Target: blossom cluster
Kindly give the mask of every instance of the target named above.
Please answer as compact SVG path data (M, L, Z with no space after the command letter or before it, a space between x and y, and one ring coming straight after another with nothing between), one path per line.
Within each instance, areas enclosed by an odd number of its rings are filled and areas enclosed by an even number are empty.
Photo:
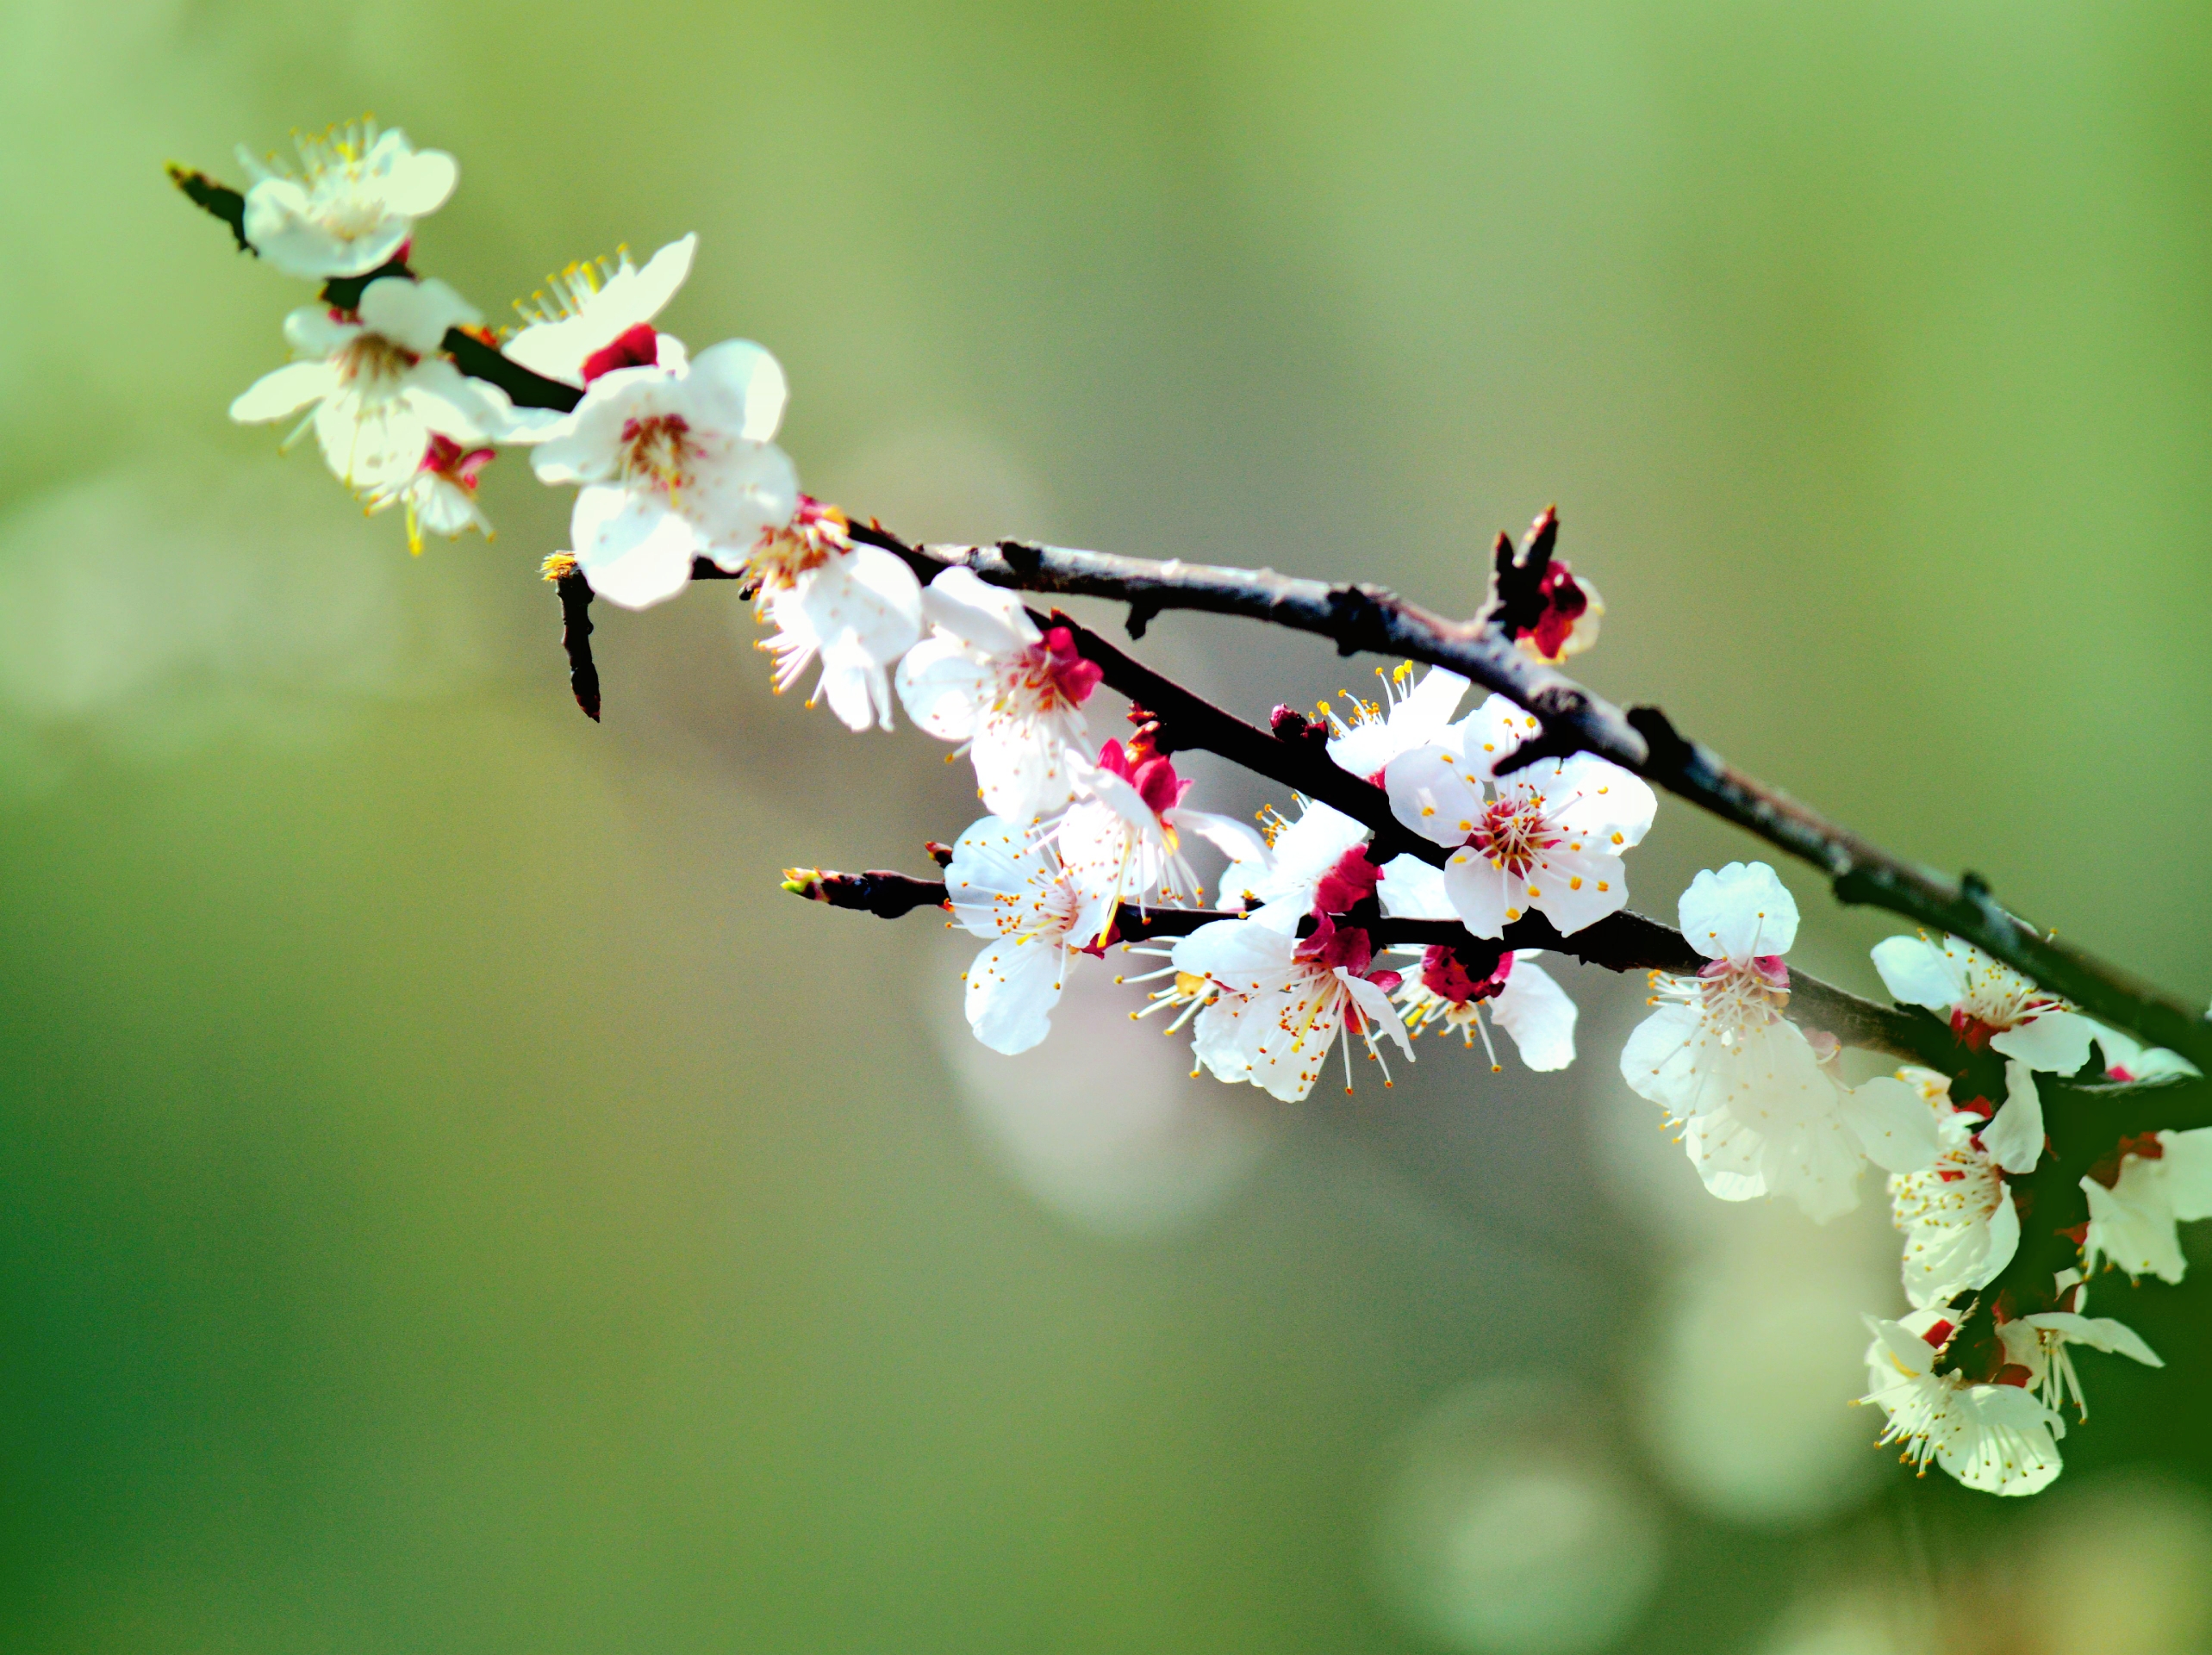
M1318 745L1334 777L1365 788L1371 820L1305 795L1253 826L1190 804L1172 727L1132 707L1133 734L1098 742L1088 715L1105 675L1077 627L952 563L932 571L862 538L844 512L807 496L776 437L789 390L775 357L743 339L693 352L657 324L690 271L696 240L566 269L502 333L447 284L411 269L415 227L455 190L453 159L366 125L299 141L296 167L250 158L237 233L273 267L321 285L283 324L295 360L262 376L231 404L239 421L290 421L371 513L403 507L409 540L489 529L478 484L502 445L524 448L540 482L575 488L569 549L546 562L615 604L639 609L676 598L700 571L732 576L751 594L779 690L803 681L855 732L908 719L969 761L984 813L943 853L944 906L984 946L963 976L965 1018L985 1047L1011 1055L1044 1042L1069 974L1118 947L1158 960L1146 1010L1191 1043L1193 1072L1299 1101L1339 1055L1348 1091L1359 1052L1383 1075L1430 1030L1482 1048L1494 1072L1500 1030L1531 1071L1573 1061L1578 1009L1515 927L1565 948L1626 909L1628 856L1654 824L1656 797L1641 777L1589 752L1554 752L1538 717L1496 693L1463 712L1471 682L1441 667L1385 674L1380 699L1276 716L1277 734ZM2087 1211L2069 1264L2019 1282L2032 1178L2054 1152L2039 1078L2097 1072L2118 1084L2194 1073L2180 1057L2136 1044L1955 937L1894 936L1872 949L1872 967L1898 1004L1931 1012L1958 1062L1847 1081L1839 1041L1792 1009L1798 904L1772 867L1735 862L1697 874L1676 906L1695 972L1653 974L1650 1009L1618 1056L1625 1084L1660 1107L1704 1188L1723 1201L1785 1198L1821 1223L1854 1208L1869 1163L1886 1173L1907 1311L1870 1320L1867 1395L1907 1459L1995 1494L2033 1493L2059 1474L2063 1403L2086 1415L2074 1347L2159 1363L2130 1328L2084 1312L2089 1279L2102 1266L2179 1282L2178 1224L2212 1216L2212 1128L2125 1137L2077 1180ZM1560 559L1514 560L1501 538L1499 626L1530 658L1553 664L1595 644L1603 600ZM481 352L521 378L486 377Z

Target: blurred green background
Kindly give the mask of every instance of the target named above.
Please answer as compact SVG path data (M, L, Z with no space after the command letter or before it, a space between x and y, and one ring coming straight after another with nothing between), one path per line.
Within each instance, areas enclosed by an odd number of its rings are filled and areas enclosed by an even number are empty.
M2204 999L2212 378L2212 16L2200 6L1602 4L662 5L3 0L0 16L0 1647L32 1652L1771 1651L1794 1655L2199 1650L2212 1629L2206 1289L2102 1289L2171 1366L2084 1358L2097 1409L2051 1496L2000 1505L1869 1448L1858 1313L1901 1305L1880 1191L1835 1226L1712 1203L1614 1068L1642 985L1577 973L1585 1061L1554 1079L1433 1046L1399 1086L1286 1108L1196 1082L1098 973L1038 1055L993 1060L956 1018L966 941L806 907L775 891L785 863L909 867L973 813L966 780L914 731L857 737L768 692L749 617L726 588L599 623L607 723L571 706L538 557L565 542L565 501L499 464L484 496L502 534L408 556L396 520L363 521L315 460L225 420L305 289L237 256L159 174L366 111L461 158L460 191L420 233L417 260L495 314L569 259L700 232L699 270L665 320L695 345L738 333L770 344L796 386L785 438L812 491L930 537L1016 534L1380 580L1447 610L1472 606L1488 535L1559 501L1567 553L1611 607L1589 675L1909 854L1982 872L2021 911ZM1143 648L1249 714L1359 684L1368 666L1235 625L1169 616ZM1631 870L1644 909L1750 843L1670 806ZM1871 992L1864 949L1889 929L1787 868L1807 911L1804 963ZM1266 795L1207 770L1206 803L1250 810Z

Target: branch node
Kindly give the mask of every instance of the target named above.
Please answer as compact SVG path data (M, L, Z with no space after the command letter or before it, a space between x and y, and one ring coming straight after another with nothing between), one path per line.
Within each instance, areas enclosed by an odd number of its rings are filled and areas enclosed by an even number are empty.
M1012 540L1001 540L997 544L997 548L1017 576L1025 580L1035 580L1042 567L1044 553L1043 548L1031 543Z
M1131 600L1125 626L1128 637L1133 640L1139 640L1143 637L1151 621L1162 613L1163 606L1154 598L1141 596Z
M1664 712L1654 706L1635 706L1625 711L1625 720L1644 740L1648 752L1645 770L1646 775L1681 776L1692 768L1696 756L1694 745L1679 735Z
M1285 704L1278 704L1270 715L1269 728L1277 739L1288 743L1303 743L1325 750L1330 734L1327 724L1309 719L1302 713Z
M1396 600L1395 594L1386 588L1363 583L1351 586L1332 586L1327 594L1332 634L1339 656L1348 656L1364 649L1386 653L1387 634L1383 616Z

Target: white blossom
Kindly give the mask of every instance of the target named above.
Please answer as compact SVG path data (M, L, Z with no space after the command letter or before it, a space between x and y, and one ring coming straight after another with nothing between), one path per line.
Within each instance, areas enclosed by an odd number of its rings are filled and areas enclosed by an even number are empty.
M2020 1223L2013 1197L1995 1159L1976 1136L1984 1118L1952 1106L1946 1077L1922 1067L1900 1069L1897 1079L1915 1089L1930 1110L1939 1136L1939 1154L1932 1165L1920 1170L1891 1174L1888 1182L1893 1223L1904 1236L1902 1272L1907 1298L1918 1310L1941 1306L1960 1292L1985 1287L2011 1262L2020 1239Z
M2125 1083L2172 1078L2201 1078L2201 1070L2180 1055L2163 1048L2147 1047L2125 1033L2098 1024L2093 1035L2109 1079Z
M1365 824L1329 806L1299 796L1299 813L1293 820L1271 809L1262 815L1263 846L1231 862L1218 881L1222 905L1260 909L1277 905L1299 916L1312 909L1318 884L1348 852L1367 843L1370 833Z
M1889 937L1872 950L1873 962L1890 993L1902 1001L1947 1015L1955 1036L1971 1050L1988 1047L2007 1058L2008 1098L1982 1136L2007 1172L2028 1173L2040 1156L2044 1137L2041 1102L2030 1071L2072 1074L2087 1062L2098 1025L2018 974L1957 936L1947 936L1939 943L1924 936Z
M657 337L650 326L688 277L696 248L696 234L689 234L659 249L641 270L632 263L626 249L619 250L619 264L610 271L604 261L572 264L547 280L551 291L516 305L527 324L502 343L502 352L520 365L546 377L582 388L611 368L654 363L657 358Z
M2057 1277L2057 1299L2066 1309L2032 1314L2000 1322L1997 1328L2009 1362L2027 1371L2026 1384L2055 1411L2072 1401L2080 1419L2086 1419L2085 1397L2068 1347L2078 1343L2105 1353L2122 1353L2147 1366L2163 1367L2163 1361L2132 1328L2112 1318L2091 1318L2081 1314L2085 1291L2079 1273L2067 1270Z
M234 401L229 414L242 424L282 420L311 409L300 430L311 424L331 470L347 486L364 490L399 490L414 478L435 434L470 445L497 433L503 422L506 400L495 390L465 376L439 352L448 328L475 321L478 315L446 283L390 277L368 283L352 315L318 306L296 309L284 320L285 338L302 358L265 376Z
M746 566L765 533L788 525L800 501L791 461L771 442L788 398L783 370L769 352L747 340L724 341L689 360L679 341L658 333L651 363L611 368L595 376L574 411L535 447L533 463L541 481L582 485L572 512L571 533L578 564L596 593L625 607L642 608L675 596L689 582L695 559L703 557L733 574Z
M1886 1076L1849 1090L1828 1073L1802 1030L1783 1017L1790 978L1781 956L1794 941L1798 918L1795 901L1769 866L1733 863L1699 874L1680 899L1678 911L1685 939L1712 961L1693 979L1654 974L1655 1011L1632 1032L1621 1056L1621 1072L1631 1088L1665 1108L1684 1128L1682 1142L1709 1191L1726 1200L1785 1194L1822 1223L1856 1205L1855 1179L1868 1157L1891 1171L1910 1171L1933 1161L1938 1147L1935 1121L1915 1089Z
M1200 885L1183 851L1186 835L1212 843L1236 862L1265 862L1268 852L1260 835L1244 822L1185 806L1181 802L1192 784L1177 775L1171 758L1155 751L1148 734L1141 733L1132 744L1105 743L1095 765L1083 767L1078 784L1088 796L1072 806L1053 831L1063 859L1086 888L1109 900L1195 906Z
M2212 1127L2181 1132L2161 1131L2124 1141L2109 1186L2095 1169L2080 1181L2090 1207L2084 1250L2087 1269L2094 1272L2101 1260L2120 1267L2133 1279L2149 1273L2173 1285L2183 1279L2186 1262L2180 1247L2177 1224L2212 1216Z
M1922 1471L1931 1458L1966 1487L2003 1496L2028 1496L2050 1484L2063 1467L2054 1439L2065 1435L2064 1420L2021 1385L1969 1383L1960 1373L1935 1372L1938 1353L1955 1328L1940 1310L1925 1309L1897 1321L1865 1318L1873 1338L1866 1353L1869 1392L1860 1402L1881 1407L1887 1419L1879 1442L1904 1444L1904 1459Z
M1037 1046L1050 1032L1050 1019L1078 953L1102 928L1097 899L1085 896L1071 880L1052 846L1030 834L1027 823L990 816L974 824L959 837L946 871L946 895L957 921L974 935L994 939L975 959L965 976L965 1014L978 1040L991 1049L1011 1055Z
M399 129L379 132L372 121L309 137L294 134L300 167L296 174L271 156L265 161L241 147L239 155L253 182L245 195L242 232L259 255L285 273L316 279L365 275L402 253L416 221L441 207L457 184L458 169L452 157L438 150L414 152Z
M1338 766L1365 779L1378 781L1392 760L1417 749L1446 741L1455 716L1469 686L1467 679L1445 669L1434 668L1414 681L1414 663L1409 661L1387 674L1377 669L1385 692L1381 703L1352 700L1349 717L1339 718L1326 702L1321 709L1332 732L1326 747L1330 756Z
M1388 997L1398 974L1373 972L1365 931L1338 929L1325 915L1314 935L1301 941L1288 927L1255 919L1220 920L1201 926L1175 944L1170 956L1185 1005L1197 1005L1193 1051L1202 1067L1226 1082L1249 1081L1285 1102L1303 1099L1311 1090L1340 1033L1349 1029L1364 1041L1371 1056L1378 1058L1377 1034L1396 1042L1411 1061L1411 1044ZM1344 1055L1347 1091L1352 1083L1349 1044Z
M1077 653L1072 632L1062 625L1041 632L1016 594L986 584L967 568L953 566L940 572L921 593L922 613L936 631L907 652L897 669L896 687L911 719L932 736L961 743L973 763L981 800L994 815L1026 821L1062 808L1075 799L1088 727L1081 706L1099 684L1102 669Z
M410 552L420 556L425 532L454 538L472 527L490 539L494 531L475 499L482 472L495 456L491 447L468 447L433 431L415 472L402 483L382 483L366 491L364 501L371 514L403 505Z
M1495 1073L1501 1069L1483 1012L1511 1038L1525 1067L1538 1073L1567 1068L1574 1060L1578 1010L1571 998L1538 963L1543 950L1528 949L1502 952L1485 976L1477 977L1450 948L1435 947L1393 950L1419 956L1419 967L1409 970L1396 995L1408 1030L1417 1036L1434 1025L1460 1035L1469 1048L1480 1038ZM1377 894L1386 914L1431 919L1453 917L1439 870L1410 855L1400 855L1385 866Z
M1641 841L1655 812L1655 797L1642 780L1587 753L1543 761L1496 779L1492 768L1533 733L1534 719L1495 694L1450 732L1450 740L1405 753L1386 766L1385 781L1393 813L1408 829L1453 850L1443 877L1455 912L1474 936L1494 938L1530 908L1545 914L1561 934L1571 934L1622 909L1628 898L1622 853Z
M764 534L745 566L747 577L757 582L757 607L779 631L757 645L776 657L776 691L788 689L817 659L821 666L820 680L807 706L824 699L846 726L859 732L874 722L892 728L890 665L915 644L922 626L922 590L905 562L880 548L851 541L844 513L803 496L789 526Z

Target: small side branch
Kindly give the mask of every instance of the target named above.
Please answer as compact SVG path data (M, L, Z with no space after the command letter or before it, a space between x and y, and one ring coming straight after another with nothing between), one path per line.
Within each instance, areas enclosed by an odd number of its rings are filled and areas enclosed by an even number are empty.
M601 719L601 688L589 638L595 628L589 613L594 594L589 582L581 570L571 565L554 576L564 619L562 641L570 665L570 685L578 706L595 723Z
M1506 926L1502 939L1479 939L1456 921L1385 916L1364 926L1376 948L1446 946L1474 958L1494 957L1503 950L1543 949L1616 972L1658 971L1690 975L1706 962L1674 929L1643 915L1623 911L1563 937L1543 915L1533 912ZM1929 1019L1871 1002L1794 969L1791 974L1791 1015L1799 1023L1832 1033L1845 1044L1919 1063L1947 1067L1956 1049L1948 1030ZM817 869L790 869L782 888L834 907L896 919L923 907L948 907L945 884L888 871L844 874ZM1143 907L1123 902L1113 921L1116 940L1129 943L1183 936L1214 921L1243 919L1243 915L1224 911ZM1300 934L1311 932L1312 917L1301 921Z
M170 182L196 206L227 225L240 252L255 252L243 229L245 201L242 194L209 177L205 173L172 162L165 168Z

